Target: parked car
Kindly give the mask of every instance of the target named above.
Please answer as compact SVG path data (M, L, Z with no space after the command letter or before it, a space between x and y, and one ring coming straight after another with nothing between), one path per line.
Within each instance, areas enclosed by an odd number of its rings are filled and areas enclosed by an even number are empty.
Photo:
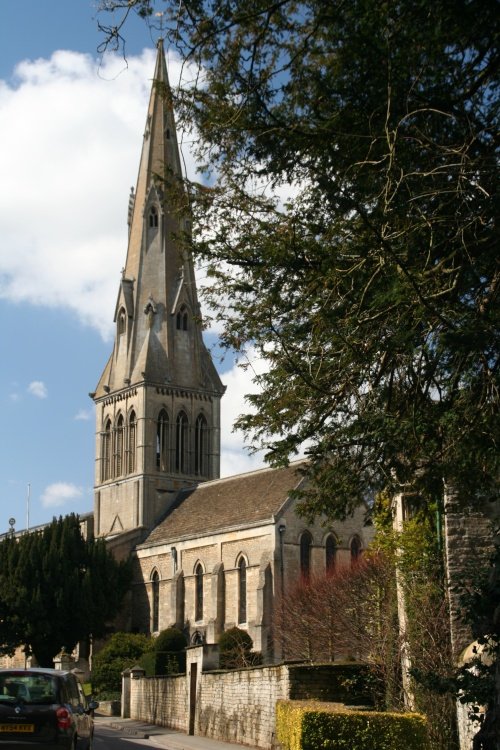
M27 750L31 747L42 747L46 750L91 750L94 731L93 712L98 706L97 702L87 700L82 685L73 673L59 670L36 668L28 669L0 669L0 750L21 747Z

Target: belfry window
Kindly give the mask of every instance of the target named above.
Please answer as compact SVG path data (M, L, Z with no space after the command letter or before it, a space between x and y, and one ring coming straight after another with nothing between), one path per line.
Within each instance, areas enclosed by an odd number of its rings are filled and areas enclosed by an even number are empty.
M326 571L327 575L331 575L335 569L336 553L337 546L336 541L332 533L327 538L325 544L325 563Z
M195 425L195 474L202 476L208 476L208 427L207 422L204 416L200 414L197 419Z
M175 465L176 471L183 473L187 473L188 469L188 419L186 413L182 411L177 415L176 426L176 442Z
M113 438L114 436L114 463L113 472L115 477L121 476L123 472L123 456L124 440L123 442L124 434L124 420L122 415L119 415L115 428Z
M300 570L303 581L308 581L310 577L311 565L311 557L312 539L311 535L307 530L301 535L300 542Z
M102 465L101 477L103 482L111 478L111 421L108 419L105 424L104 432L102 434L102 449L101 451Z
M150 229L154 229L158 227L158 212L155 206L151 206L150 211L149 209L148 224Z
M158 415L156 441L156 468L161 471L168 471L169 467L169 418L167 413L163 408Z
M159 628L159 607L160 581L158 572L155 570L151 579L152 589L152 594L151 611L152 615L151 620L151 632L158 632Z
M244 557L242 555L238 563L238 591L239 595L238 600L238 622L239 624L247 622L247 565Z
M135 471L136 451L136 416L134 411L132 411L129 416L128 429L127 459L127 469L128 473L132 473Z
M178 312L176 318L176 326L177 330L181 330L186 331L188 330L188 313L187 309L185 305L183 305Z
M203 570L202 565L198 563L195 570L195 620L199 621L203 619Z

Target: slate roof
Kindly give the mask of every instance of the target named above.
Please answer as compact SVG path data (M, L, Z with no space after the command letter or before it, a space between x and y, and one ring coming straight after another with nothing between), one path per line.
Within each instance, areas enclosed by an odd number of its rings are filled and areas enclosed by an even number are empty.
M270 521L279 511L292 489L296 488L302 479L297 470L304 463L298 460L285 468L265 469L202 483L195 488L189 488L181 491L174 506L149 534L140 547L177 540L183 537L204 535L237 526L252 525L259 522Z

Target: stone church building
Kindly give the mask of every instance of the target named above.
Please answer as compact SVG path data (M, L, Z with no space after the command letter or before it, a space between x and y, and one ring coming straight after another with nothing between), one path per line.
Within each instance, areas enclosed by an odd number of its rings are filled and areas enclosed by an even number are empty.
M193 262L181 237L189 237L190 223L185 200L173 200L167 185L182 186L182 173L163 46L159 43L136 187L129 200L129 244L116 304L114 348L93 394L96 407L96 443L94 533L105 538L117 557L133 556L135 573L125 627L152 634L172 625L185 629L192 643L216 643L222 630L235 625L247 629L256 648L269 660L275 651L271 633L273 603L290 582L337 565L348 564L366 548L373 535L372 527L364 525L364 506L349 520L324 526L321 519L309 526L295 513L296 501L289 496L302 480L297 463L282 469L264 469L219 480L220 448L220 403L225 390L203 341Z

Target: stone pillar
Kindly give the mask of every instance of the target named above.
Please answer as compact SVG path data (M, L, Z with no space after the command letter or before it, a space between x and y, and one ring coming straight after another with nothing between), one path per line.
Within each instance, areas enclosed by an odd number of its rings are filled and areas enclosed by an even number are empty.
M131 669L125 669L122 673L122 683L121 706L121 718L130 718L130 705Z

